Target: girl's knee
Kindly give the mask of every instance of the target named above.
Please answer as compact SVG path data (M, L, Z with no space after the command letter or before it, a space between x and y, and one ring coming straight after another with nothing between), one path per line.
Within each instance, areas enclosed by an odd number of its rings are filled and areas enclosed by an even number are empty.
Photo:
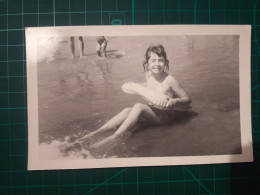
M145 110L147 106L147 105L139 103L137 103L133 106L132 110L133 109L138 112L141 112Z
M123 112L128 114L131 110L131 108L127 108L123 109L122 113Z

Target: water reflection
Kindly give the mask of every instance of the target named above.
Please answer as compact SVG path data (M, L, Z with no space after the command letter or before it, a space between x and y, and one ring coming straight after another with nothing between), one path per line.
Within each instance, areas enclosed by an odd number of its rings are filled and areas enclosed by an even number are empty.
M96 65L98 68L101 74L103 79L106 81L110 78L111 78L111 71L112 67L111 66L112 63L110 61L110 63L105 59L100 59L96 60Z

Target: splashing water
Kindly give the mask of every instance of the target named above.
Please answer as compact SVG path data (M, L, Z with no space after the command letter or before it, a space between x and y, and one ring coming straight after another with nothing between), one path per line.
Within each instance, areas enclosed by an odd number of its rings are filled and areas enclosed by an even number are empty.
M95 158L89 153L91 152L87 150L80 144L76 144L72 146L74 147L67 147L71 145L68 140L62 141L54 140L50 143L42 143L39 145L41 154L44 158L45 159L62 159L64 158L69 159L73 159L78 158L76 159Z
M38 40L38 45L40 53L39 51L37 54L38 62L41 62L45 60L47 64L55 60L55 56L57 51L58 51L59 43L57 39L54 39L53 37L51 38L42 38Z

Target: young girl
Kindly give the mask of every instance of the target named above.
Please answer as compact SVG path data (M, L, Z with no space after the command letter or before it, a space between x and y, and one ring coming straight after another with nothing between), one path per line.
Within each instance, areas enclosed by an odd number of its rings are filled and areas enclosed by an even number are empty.
M147 104L136 103L133 107L124 109L118 114L99 129L81 138L84 139L92 136L97 133L117 128L116 132L112 135L95 144L91 146L93 148L98 147L115 139L131 128L142 118L149 122L150 124L161 125L169 123L173 119L176 114L176 109L182 109L190 105L191 100L181 86L174 77L168 74L169 68L169 62L167 58L166 53L162 45L151 45L147 50L145 56L145 61L143 65L145 73L146 83L141 84L135 83L127 83L122 86L123 92L130 94L136 94L141 96L150 102Z

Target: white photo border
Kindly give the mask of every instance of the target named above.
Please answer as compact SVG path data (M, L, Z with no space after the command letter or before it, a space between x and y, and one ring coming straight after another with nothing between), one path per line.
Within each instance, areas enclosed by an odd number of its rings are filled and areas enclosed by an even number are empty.
M26 48L27 70L27 91L28 113L28 170L63 169L88 168L128 167L145 166L165 166L176 165L203 164L245 162L249 162L253 161L252 131L251 120L251 79L250 75L251 35L251 25L148 25L132 26L128 26L82 26L50 27L34 27L26 28ZM37 62L37 38L42 37L58 37L81 36L96 36L101 34L107 36L113 36L168 35L239 35L239 90L240 112L240 125L242 154L222 155L192 156L158 157L119 158L99 159L79 159L41 160L39 157L39 129L38 106Z

